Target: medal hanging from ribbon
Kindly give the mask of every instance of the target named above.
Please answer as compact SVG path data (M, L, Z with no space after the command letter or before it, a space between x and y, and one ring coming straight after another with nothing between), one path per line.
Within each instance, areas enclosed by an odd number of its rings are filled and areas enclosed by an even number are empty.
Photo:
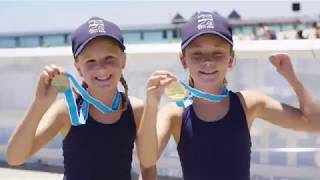
M171 101L175 101L177 105L177 106L185 108L191 105L193 102L195 98L199 98L212 102L218 102L222 101L225 97L229 96L229 92L227 88L224 86L220 94L221 95L216 95L204 92L197 89L191 87L187 84L179 80L174 82L173 82L167 87L166 92L167 95Z
M68 107L69 111L69 115L71 120L71 124L75 126L85 124L88 117L89 109L89 105L91 104L101 112L104 113L116 112L120 110L121 100L121 95L119 91L117 91L112 103L111 107L108 106L104 104L100 101L92 97L77 81L71 74L66 72L64 75L58 75L53 78L52 85L56 90L57 92L64 93ZM78 107L75 99L76 99L75 93L73 92L72 87L76 90L83 99L82 105Z

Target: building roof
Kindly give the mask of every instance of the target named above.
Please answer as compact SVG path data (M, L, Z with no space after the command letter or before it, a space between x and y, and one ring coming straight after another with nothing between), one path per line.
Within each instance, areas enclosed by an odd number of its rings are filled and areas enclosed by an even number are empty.
M177 13L174 17L171 22L172 24L176 24L185 23L186 21L184 17L179 13Z
M239 20L241 19L241 17L237 11L234 10L229 14L228 19L232 19Z

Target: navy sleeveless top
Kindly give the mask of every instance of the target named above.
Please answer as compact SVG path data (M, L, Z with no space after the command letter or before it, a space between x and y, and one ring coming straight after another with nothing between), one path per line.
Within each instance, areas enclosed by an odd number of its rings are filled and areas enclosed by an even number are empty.
M75 126L71 126L69 131L63 142L64 170L64 180L105 180L109 179L126 180L131 180L131 171L132 155L136 133L136 128L133 111L129 102L127 108L122 114L119 120L112 124L104 124L96 121L89 115L88 119L85 125Z
M230 104L228 113L223 118L218 121L212 122L205 122L197 117L192 106L190 106L183 111L181 132L180 137L180 141L177 148L183 172L183 176L185 180L250 180L250 165L251 143L250 133L247 125L246 116L241 104L240 100L236 94L230 91Z

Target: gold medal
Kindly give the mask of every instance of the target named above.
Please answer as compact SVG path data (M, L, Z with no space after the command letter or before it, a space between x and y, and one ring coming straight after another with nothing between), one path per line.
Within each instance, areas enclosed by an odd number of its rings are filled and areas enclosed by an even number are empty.
M166 94L171 101L177 101L181 100L185 98L187 94L187 91L177 82L175 81L173 82L167 87L165 93L166 91Z
M55 90L59 93L61 93L66 92L64 91L68 88L69 84L69 78L68 80L67 76L63 75L56 75L53 79L51 84Z

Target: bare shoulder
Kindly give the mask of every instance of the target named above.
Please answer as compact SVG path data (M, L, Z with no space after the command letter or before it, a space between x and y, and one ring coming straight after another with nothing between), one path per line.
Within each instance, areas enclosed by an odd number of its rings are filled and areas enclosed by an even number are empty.
M170 102L162 107L159 113L159 116L163 118L160 118L164 120L170 122L172 128L176 127L177 126L179 127L181 123L182 118L183 108L177 106L176 103L172 102Z
M180 136L182 120L183 108L177 106L176 103L172 102L169 103L165 105L164 105L159 113L160 121L158 121L162 128L165 129L164 132L171 132L176 143L178 144L180 140Z
M259 103L260 99L262 98L263 94L253 91L248 90L244 90L236 93L240 99L240 100L242 104L243 105L244 105L248 108L252 108L254 106L258 103Z
M273 99L269 96L265 95L265 94L253 91L246 90L244 91L239 92L241 93L245 101L249 106L250 107L252 108L254 105L255 107L263 104L270 99Z
M161 111L160 112L164 114L167 114L168 117L173 118L181 117L182 116L183 108L177 106L175 102L171 102L166 104L161 108Z
M142 113L144 106L144 101L141 99L133 96L129 96L129 99L132 107L134 111L141 111Z
M144 108L144 101L138 98L133 96L129 96L129 100L132 107L132 108L134 115L135 122L137 127L139 127L140 121L141 120Z
M239 98L243 108L245 112L249 127L251 127L252 124L258 110L259 105L261 104L262 100L262 99L266 96L262 94L254 91L246 90L244 90L236 93Z

